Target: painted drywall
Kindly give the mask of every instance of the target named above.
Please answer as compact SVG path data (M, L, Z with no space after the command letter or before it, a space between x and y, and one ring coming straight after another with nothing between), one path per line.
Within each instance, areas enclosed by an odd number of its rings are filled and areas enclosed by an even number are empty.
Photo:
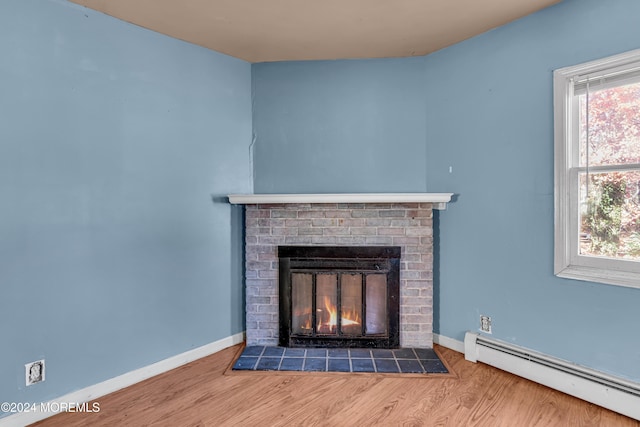
M566 0L561 4L423 58L350 61L333 61L254 64L251 69L254 88L255 192L410 191L452 192L459 194L446 212L436 213L435 223L438 229L434 295L435 333L462 341L466 330L478 330L480 314L492 316L494 337L640 382L640 342L637 331L640 320L640 290L556 278L553 274L553 133L552 70L640 47L640 2L633 0Z
M494 337L640 382L640 341L638 337L640 290L557 278L553 274L553 131L552 70L640 47L639 2L632 0L566 0L558 5L426 57L427 131L428 186L430 191L450 191L460 194L448 211L439 214L439 270L437 310L439 333L462 341L465 330L478 330L480 314L491 315Z
M136 27L62 0L3 0L0 4L0 276L0 402L36 402L51 399L243 331L242 286L242 209L222 202L220 195L236 192L250 192L251 93L250 64ZM46 382L27 387L24 383L24 363L46 359Z
M253 125L254 139L255 191L263 193L328 192L363 192L426 191L425 150L425 104L422 80L424 76L424 58L404 59L293 62L252 64L252 75L254 102Z

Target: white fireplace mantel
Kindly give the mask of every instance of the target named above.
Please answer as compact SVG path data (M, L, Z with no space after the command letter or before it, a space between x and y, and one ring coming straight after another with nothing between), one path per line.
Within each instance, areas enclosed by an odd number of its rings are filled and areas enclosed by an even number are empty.
M326 194L321 193L317 194L232 194L228 195L229 203L234 204L290 204L307 203L316 204L339 203L432 203L434 209L441 210L446 209L447 203L451 201L453 193L342 193Z

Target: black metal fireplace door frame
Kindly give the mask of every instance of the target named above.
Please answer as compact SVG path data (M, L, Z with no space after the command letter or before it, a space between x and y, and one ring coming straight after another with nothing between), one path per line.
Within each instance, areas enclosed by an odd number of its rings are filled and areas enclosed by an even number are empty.
M279 268L279 345L286 347L329 347L352 348L399 348L399 284L401 247L391 246L278 246ZM292 333L291 304L292 274L297 272L334 273L386 273L387 281L387 312L388 316L387 334L366 334L362 336L325 335L316 333L314 328L312 335L298 335ZM363 291L362 297L364 306L365 295ZM363 306L363 316L367 310ZM341 295L337 295L339 301Z

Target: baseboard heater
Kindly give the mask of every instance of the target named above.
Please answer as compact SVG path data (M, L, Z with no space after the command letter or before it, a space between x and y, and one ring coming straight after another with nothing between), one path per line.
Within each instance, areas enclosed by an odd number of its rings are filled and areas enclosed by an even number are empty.
M521 347L494 339L472 332L467 332L464 340L465 359L474 362L479 361L541 384L606 408L640 421L640 384L616 377Z

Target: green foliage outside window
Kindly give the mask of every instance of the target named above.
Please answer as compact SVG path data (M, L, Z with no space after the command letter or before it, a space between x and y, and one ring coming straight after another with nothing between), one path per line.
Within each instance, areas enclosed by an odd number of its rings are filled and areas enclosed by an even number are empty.
M588 202L587 214L584 218L583 228L591 235L591 252L607 256L616 256L619 250L623 208L625 202L626 182L616 173L600 175L591 180L592 186L591 195Z
M580 110L580 165L587 168L587 173L583 175L581 184L584 203L580 224L581 239L579 252L584 255L600 256L640 260L640 170L636 167L630 168L629 165L640 165L640 82L590 92L579 97ZM601 168L596 172L588 172L590 167ZM626 171L618 166L627 167Z

